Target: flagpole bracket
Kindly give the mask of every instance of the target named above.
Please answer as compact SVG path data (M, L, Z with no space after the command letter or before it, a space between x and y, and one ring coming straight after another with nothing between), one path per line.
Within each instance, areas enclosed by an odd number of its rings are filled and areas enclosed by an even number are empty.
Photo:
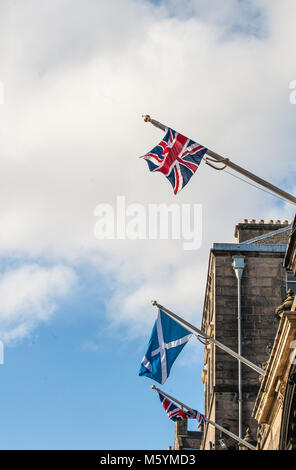
M204 338L200 335L196 335L196 339L201 343L204 345L206 345L210 344L210 341Z
M221 160L219 160L219 161L213 158L206 156L204 159L205 163L211 167L212 168L216 170L224 170L228 165L229 160L228 158L224 158ZM220 163L225 164L221 167L217 167L211 163Z

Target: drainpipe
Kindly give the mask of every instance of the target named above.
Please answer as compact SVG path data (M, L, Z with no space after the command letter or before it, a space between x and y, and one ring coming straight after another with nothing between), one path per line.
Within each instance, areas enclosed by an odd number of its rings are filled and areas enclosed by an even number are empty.
M236 256L236 255L232 257L233 261L232 265L237 279L238 304L238 314L237 318L238 322L238 354L242 355L242 346L241 323L241 281L243 270L245 265L243 256ZM242 365L240 361L238 361L238 394L239 416L239 437L242 438L242 397L243 399L242 392Z

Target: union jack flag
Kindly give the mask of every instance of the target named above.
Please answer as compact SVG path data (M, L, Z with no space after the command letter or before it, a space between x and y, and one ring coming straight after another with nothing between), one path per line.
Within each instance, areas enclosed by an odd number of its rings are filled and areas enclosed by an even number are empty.
M173 186L174 192L176 194L186 185L197 169L207 149L201 145L178 133L172 129L168 128L166 133L162 141L148 153L141 157L146 160L150 171L154 172L158 171L164 174Z
M174 421L178 421L186 419L197 419L198 423L201 423L205 421L205 416L197 411L192 409L193 413L189 411L185 411L176 405L166 397L160 393L158 391L160 400L169 418Z

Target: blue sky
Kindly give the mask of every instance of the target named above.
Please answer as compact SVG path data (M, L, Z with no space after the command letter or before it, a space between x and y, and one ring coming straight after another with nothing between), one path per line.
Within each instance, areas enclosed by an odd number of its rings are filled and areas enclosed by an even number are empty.
M209 252L213 242L233 242L234 226L244 218L292 220L294 213L293 206L254 188L224 172L216 172L203 164L187 187L175 198L169 183L162 175L150 174L140 157L162 139L162 132L142 122L141 114L148 114L295 195L295 107L290 100L290 84L295 78L295 5L293 1L252 0L202 1L195 0L154 2L141 0L87 1L54 0L47 2L29 0L25 3L3 1L0 7L0 46L1 60L0 77L4 91L4 101L0 106L1 170L0 205L0 338L4 343L5 363L0 365L1 385L1 413L0 448L5 449L164 449L173 444L174 426L162 409L156 393L151 390L152 381L137 374L157 313L150 302L153 298L200 327ZM202 205L202 216L198 227L202 232L202 244L198 250L184 251L183 240L98 240L94 233L97 205L108 204L116 209L117 196L125 196L127 204L139 204L146 209L150 203ZM193 337L177 360L163 389L196 409L203 411L203 390L201 382L203 348Z
M173 444L174 426L163 411L156 392L150 388L153 381L138 376L139 365L146 347L146 339L126 340L125 335L108 333L108 324L104 318L104 311L91 288L81 290L69 300L61 303L54 319L47 325L38 327L32 336L16 346L5 349L5 364L1 367L2 387L1 412L2 420L1 437L1 449L162 449ZM202 354L202 349L192 337L188 353L184 352L183 360L176 362L172 375L167 381L165 389L168 393L175 394L191 405L202 402L198 356ZM191 354L197 356L192 360Z

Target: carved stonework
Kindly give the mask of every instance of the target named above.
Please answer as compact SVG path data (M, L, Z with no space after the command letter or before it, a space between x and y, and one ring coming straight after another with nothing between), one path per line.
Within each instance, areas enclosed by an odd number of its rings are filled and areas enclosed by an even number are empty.
M279 402L281 407L283 407L284 400L285 388L284 384L281 384L280 389L278 392L277 398Z
M246 428L246 432L245 435L243 439L250 444L252 444L255 448L257 444L257 441L254 439L249 426ZM243 450L250 450L248 447L242 444L239 444L240 449Z
M266 370L268 363L268 361L264 362L259 364L262 369L265 370ZM262 381L264 377L264 375L259 374L258 378L259 382L263 382Z
M286 387L286 383L281 380L283 379L278 379L275 389L275 390L277 393L277 400L281 407L283 406L285 393Z
M272 349L273 345L272 343L268 343L265 349L265 350L269 357L270 356ZM268 358L268 360L262 363L260 363L260 367L264 370L266 370L269 360ZM260 383L262 381L264 376L263 375L259 375L258 379Z
M269 425L264 423L265 424L259 424L257 431L257 444L259 451L262 447L261 446L265 439L265 437L268 431L269 427Z
M281 318L284 311L290 311L292 307L294 300L294 293L290 288L287 292L287 297L281 305L276 308L275 313Z

